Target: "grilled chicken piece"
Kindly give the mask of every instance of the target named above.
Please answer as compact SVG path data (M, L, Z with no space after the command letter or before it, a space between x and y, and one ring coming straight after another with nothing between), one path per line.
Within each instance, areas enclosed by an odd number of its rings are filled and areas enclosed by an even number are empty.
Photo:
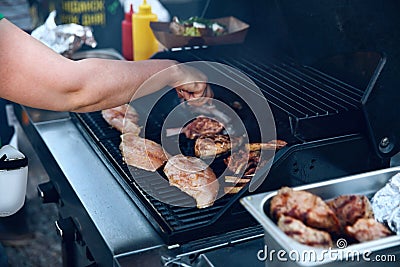
M329 204L328 205L334 212L339 220L341 227L343 228L348 225L353 225L358 219L363 218L374 218L372 209L371 204L366 196L360 195L343 195L325 203Z
M195 155L198 157L213 157L227 152L232 149L236 148L240 145L242 141L242 137L230 137L227 135L223 135L217 134L215 135L209 135L201 136L196 139L195 146Z
M224 128L224 125L216 120L207 117L201 116L200 116L188 124L184 127L183 127L181 132L185 134L186 137L190 139L194 139L200 136L211 134L217 134L221 132Z
M353 226L346 226L346 233L350 236L356 239L357 241L362 242L374 240L391 235L391 231L382 224L374 219L368 218L359 218Z
M198 208L205 208L213 205L218 193L219 188L219 184L213 171L207 164L200 159L195 157L190 157L180 154L170 158L164 168L164 172L169 180L170 186L175 186L195 199Z
M278 223L278 227L287 235L302 244L315 247L332 247L333 245L331 237L329 233L325 231L318 230L307 226L301 221L291 217L283 215L279 217Z
M132 133L136 135L139 135L141 129L137 124L139 120L139 115L133 107L128 104L126 104L113 108L102 110L101 113L106 122L116 129L122 133Z
M319 197L306 191L296 191L288 187L282 187L278 192L278 194L271 200L270 209L271 216L276 219L283 215L292 217L301 220L305 225L316 228L321 230L325 230L331 233L339 233L340 226L337 217L327 204Z
M132 166L149 171L155 172L159 168L167 161L169 156L163 149L160 145L150 140L140 137L133 133L126 133L121 136L122 141L120 145L120 149L122 153L124 161L129 165Z

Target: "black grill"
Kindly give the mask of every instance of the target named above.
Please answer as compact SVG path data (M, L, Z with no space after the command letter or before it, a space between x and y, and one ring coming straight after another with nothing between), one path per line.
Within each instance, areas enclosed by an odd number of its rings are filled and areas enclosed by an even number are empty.
M326 152L318 157L328 158L335 154L336 144L344 141L331 140L341 135L359 134L361 126L354 122L361 123L360 101L363 91L310 67L299 65L290 60L262 59L255 61L253 55L244 53L241 49L241 57L229 56L239 54L231 49L224 49L211 48L158 53L155 58L172 58L182 62L201 60L217 61L239 69L252 79L260 88L270 104L275 118L278 138L288 142L288 146L277 153L271 171L275 175L282 175L278 184L275 177L266 179L261 190L273 190L282 184L291 180L300 181L310 181L314 172L322 168L326 179L341 175L341 170L328 170L326 161L312 159L313 168L307 168L302 172L293 172L292 168L302 168L302 164L308 164L305 159L316 150ZM205 209L188 208L165 204L152 197L149 193L153 190L168 197L173 204L194 203L192 198L185 196L176 188L160 182L159 178L150 172L127 166L123 161L119 148L120 141L119 132L111 128L102 118L99 112L72 115L98 147L131 190L128 192L138 205L145 208L144 212L168 244L183 243L235 230L259 227L255 221L240 205L238 199L248 194L246 187L237 194L225 196L217 200L213 206ZM146 126L147 138L160 142L160 129L165 117L178 101L173 91L167 94L154 108L149 116L151 123ZM365 166L364 162L355 162L345 174L351 173L356 170L372 168ZM224 101L226 94L217 87L213 87L217 98ZM291 163L292 157L298 158L299 150L304 154L304 162ZM324 141L316 146L309 140L317 140L329 136L329 141ZM245 121L246 127L254 127L253 121ZM140 184L140 178L146 179L146 184ZM244 236L255 231L244 230ZM257 141L257 137L248 136L250 140ZM249 135L256 132L251 129L247 129ZM349 144L358 144L364 142L352 141ZM136 180L132 178L130 171L135 175ZM349 161L354 156L349 153ZM328 149L320 148L328 145ZM362 150L358 147L353 150ZM241 114L245 117L249 114Z

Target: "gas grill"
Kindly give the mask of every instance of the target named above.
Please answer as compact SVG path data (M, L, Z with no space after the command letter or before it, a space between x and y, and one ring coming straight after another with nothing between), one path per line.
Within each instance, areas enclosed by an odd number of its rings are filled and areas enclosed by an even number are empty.
M300 7L290 1L256 1L253 6L239 1L211 1L207 17L235 16L251 25L245 44L210 47L189 47L157 53L154 58L174 59L181 62L202 61L218 62L237 69L249 77L259 88L268 102L274 117L277 138L289 144L275 154L269 173L265 167L259 170L256 175L265 179L255 192L249 192L248 184L237 194L225 195L208 208L202 209L175 206L164 203L151 196L151 190L156 190L177 203L194 201L188 197L184 199L177 188L161 184L153 173L126 166L119 149L120 134L106 123L99 112L77 114L73 113L47 117L47 112L17 107L20 122L45 164L52 181L43 186L45 201L58 203L61 217L56 226L62 230L65 255L65 266L137 266L173 266L186 264L190 266L261 266L265 264L257 260L257 252L264 248L263 229L241 205L238 200L251 194L275 190L284 185L295 186L388 167L391 159L399 150L400 129L396 121L399 78L395 77L400 64L397 48L398 38L395 34L384 36L380 34L400 25L391 10L396 10L397 2L386 1L386 8L377 8L380 4L370 1L337 1L326 3L321 7L319 1L307 1ZM133 103L141 117L150 113L146 126L146 137L160 143L162 124L167 115L179 102L175 92L162 90L156 97L162 96L151 111L140 105L140 99ZM245 126L251 142L259 141L259 128L245 102L238 96L217 85L211 85L217 99L230 106L239 102L243 108L237 111ZM193 153L191 144L184 140L181 146L186 155ZM363 9L371 20L366 20L354 10ZM220 174L221 162L214 162L216 172ZM390 17L390 26L381 17ZM137 178L146 179L146 184L141 184ZM366 36L381 36L372 40ZM244 90L249 85L243 82Z
M356 173L387 166L387 162L378 159L369 149L365 139L362 135L363 121L361 109L362 90L339 80L311 67L302 66L287 58L283 60L271 59L254 60L254 55L243 53L243 47L235 47L231 46L158 53L154 58L172 58L181 62L198 61L216 61L239 69L255 81L270 104L277 127L277 138L288 142L288 146L277 153L269 175L259 190L266 191L275 189L283 185L293 185L334 178L346 173ZM168 245L182 244L245 228L239 235L248 236L250 227L258 228L257 224L238 203L238 199L248 194L248 190L244 190L234 195L227 195L217 200L213 206L205 209L188 208L166 204L152 197L151 191L156 191L172 200L167 202L179 204L192 199L183 199L176 188L160 182L157 174L125 165L119 147L121 141L119 132L111 128L102 117L100 112L72 115L76 122L88 137L90 142L94 140L96 145L122 177L122 181L128 184L130 189L128 193L139 206L143 207L148 218ZM180 102L174 91L164 95L150 112L145 132L148 139L161 143L161 127L168 114ZM240 117L248 119L244 121L250 141L257 142L256 123L248 117L249 109L243 108L238 112ZM225 89L214 86L215 98L228 104L242 102L242 99L230 95ZM193 142L187 139L181 147L186 155L193 156ZM227 167L222 163L211 165L218 176L218 170ZM140 102L133 104L140 114L144 116ZM229 55L236 54L241 48L241 57L233 58ZM146 179L146 184L140 184L140 179ZM341 166L345 161L348 166ZM291 168L286 167L291 164Z

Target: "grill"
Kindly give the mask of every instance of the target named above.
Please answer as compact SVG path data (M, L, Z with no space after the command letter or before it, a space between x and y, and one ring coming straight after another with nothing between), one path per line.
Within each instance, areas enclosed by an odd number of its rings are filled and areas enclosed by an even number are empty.
M243 47L230 47L228 48L193 49L178 51L168 51L157 54L155 58L172 58L182 62L199 60L216 61L237 68L251 78L260 88L270 105L275 118L278 139L288 141L288 146L277 152L270 173L258 190L265 191L276 189L283 184L292 185L312 182L316 180L327 179L350 173L377 168L388 163L381 160L373 160L374 156L368 148L367 141L359 134L363 127L354 121L362 123L361 102L364 91L328 75L314 68L297 64L288 57L283 60L273 59L264 59L256 61L251 53L243 53ZM210 246L209 238L236 230L241 237L262 233L262 229L240 205L238 199L248 194L247 186L236 195L226 195L215 202L213 206L205 209L179 207L161 202L151 196L152 189L169 199L170 203L187 204L194 203L190 197L183 197L178 189L159 182L159 177L150 172L127 166L123 161L119 148L120 141L119 132L111 128L103 119L100 112L72 114L90 140L94 142L113 167L121 176L121 181L129 185L128 193L137 204L142 207L146 215L164 239L167 244L182 244L206 240L203 245ZM146 124L147 138L160 142L162 123L169 112L178 102L175 92L169 92L163 96L151 111L149 117L150 123ZM243 108L238 115L242 118L249 134L250 141L257 141L258 135L256 127L247 108ZM221 88L214 86L215 98L229 104L237 100L237 96L228 94ZM372 159L369 161L358 160L354 153L360 153ZM332 165L338 165L347 159L350 164L333 170ZM237 54L238 48L241 52L241 58L233 58L229 55ZM217 168L213 168L217 175L221 164L213 162ZM136 106L140 115L147 110L142 110L140 105ZM344 149L350 151L344 155L337 150ZM186 154L192 154L191 150L183 148ZM146 184L140 184L140 179L146 179ZM243 88L249 85L243 80ZM182 146L187 146L187 139Z

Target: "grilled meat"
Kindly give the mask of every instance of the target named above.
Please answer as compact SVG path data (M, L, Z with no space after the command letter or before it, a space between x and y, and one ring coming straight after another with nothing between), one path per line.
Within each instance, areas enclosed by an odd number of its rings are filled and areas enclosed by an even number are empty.
M223 124L219 122L218 121L207 117L201 116L200 116L188 124L184 127L183 127L181 132L185 134L186 137L190 139L194 139L200 136L211 134L217 134L221 132L224 128Z
M279 217L278 223L278 227L287 235L302 244L303 244L315 247L332 247L333 245L331 237L329 233L325 231L318 230L307 226L301 221L291 217L283 215Z
M350 236L356 239L357 241L362 242L374 240L391 235L392 234L390 230L385 226L381 223L371 218L359 218L353 226L346 226L346 233Z
M265 143L254 143L246 144L246 149L250 151L265 150L279 150L286 146L287 144L288 143L282 140L272 140L272 141Z
M362 195L343 195L325 203L329 204L328 205L334 212L339 220L341 227L343 228L348 225L353 225L358 219L363 218L374 218L373 213L371 205L367 197Z
M145 170L154 172L159 168L167 161L169 156L163 149L160 145L150 140L140 137L133 133L126 133L121 136L122 141L120 145L120 149L122 153L124 161L129 165Z
M230 156L224 160L225 163L228 167L233 173L238 174L244 171L244 175L251 175L255 173L257 168L262 168L268 162L269 158L261 159L261 150L278 150L284 147L287 143L281 140L273 140L267 143L256 143L246 144L244 149L239 150L235 152Z
M215 134L217 135L207 135L201 136L196 139L195 146L195 155L198 157L213 157L227 152L239 146L242 141L242 137L232 137L225 135Z
M224 160L225 164L229 167L227 168L236 174L238 174L244 171L244 175L250 175L255 173L257 167L261 168L262 167L269 161L263 159L260 163L261 158L260 157L260 151L251 151L249 152L245 150L242 149L235 152Z
M139 136L140 131L140 127L138 126L139 116L134 108L128 104L125 104L114 108L103 110L102 109L101 113L106 122L116 129L122 133L132 133Z
M296 191L288 187L282 187L278 192L278 194L271 200L270 209L271 216L276 219L283 215L292 217L301 220L305 225L333 233L338 233L340 228L338 219L334 213L326 203L321 198L306 191Z
M195 199L198 208L205 208L213 205L218 193L219 188L219 184L213 171L207 164L200 159L195 157L190 157L179 154L170 158L164 168L164 172L169 180L170 185L178 188Z

